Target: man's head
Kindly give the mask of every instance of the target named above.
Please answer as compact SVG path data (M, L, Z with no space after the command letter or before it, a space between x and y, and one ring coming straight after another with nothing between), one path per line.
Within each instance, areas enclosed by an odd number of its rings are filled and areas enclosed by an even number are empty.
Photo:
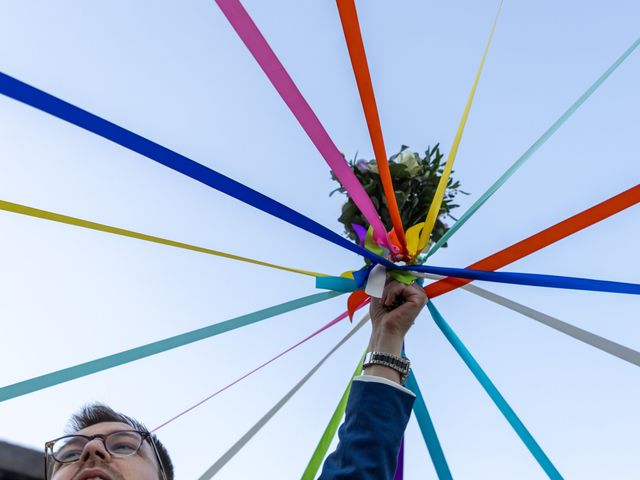
M85 480L99 478L106 480L164 480L163 469L167 480L173 480L174 475L172 462L165 447L138 421L125 415L121 414L102 404L93 404L86 407L71 417L68 428L68 435L80 435L76 437L68 437L55 443L53 448L59 459L70 463L57 462L51 455L51 448L47 448L48 474L51 480Z

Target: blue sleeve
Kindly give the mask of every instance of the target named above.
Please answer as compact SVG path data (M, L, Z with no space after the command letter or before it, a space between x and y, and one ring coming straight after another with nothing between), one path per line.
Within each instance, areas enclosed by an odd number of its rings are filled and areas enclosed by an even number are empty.
M339 430L339 443L337 449L326 459L319 480L392 480L395 474L400 443L411 413L414 397L396 388L381 383L353 381L346 411L345 421Z

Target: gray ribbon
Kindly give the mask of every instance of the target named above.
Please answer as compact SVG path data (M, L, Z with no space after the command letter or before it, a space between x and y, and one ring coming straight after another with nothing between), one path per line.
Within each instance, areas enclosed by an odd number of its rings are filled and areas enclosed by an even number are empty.
M469 292L524 315L545 325L574 338L580 341L635 365L640 367L640 352L627 347L553 317L521 304L496 294L471 284L460 287ZM432 279L440 279L445 277L427 274L420 274L421 277Z
M199 480L206 480L210 479L224 467L251 439L293 396L311 377L324 364L327 359L345 343L362 327L368 322L370 317L368 313L355 327L350 330L345 337L324 356L295 386L286 394L253 426L225 453L203 474L199 478Z

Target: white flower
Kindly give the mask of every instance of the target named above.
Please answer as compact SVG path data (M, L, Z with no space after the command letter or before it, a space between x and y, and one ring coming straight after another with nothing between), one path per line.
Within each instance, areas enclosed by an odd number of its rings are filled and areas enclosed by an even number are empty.
M407 168L408 173L413 176L419 173L421 168L417 154L406 149L405 148L396 158L396 163L403 165Z

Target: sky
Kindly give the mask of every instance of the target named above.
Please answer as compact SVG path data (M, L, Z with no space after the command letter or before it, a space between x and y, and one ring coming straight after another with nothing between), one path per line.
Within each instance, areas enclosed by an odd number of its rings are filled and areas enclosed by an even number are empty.
M327 195L334 187L328 167L213 1L4 1L0 24L0 70L179 152L284 203L339 233L340 197ZM0 366L2 386L317 292L312 278L31 218L0 211ZM0 199L289 266L334 274L360 267L363 261L350 253L101 138L2 96L0 100ZM565 478L635 478L639 469L640 371L635 367L508 310L458 290L434 302ZM460 214L492 184L639 35L640 4L632 0L603 2L514 2L506 0L458 154L454 175L470 195L460 198ZM638 184L640 52L635 52L559 131L432 258L433 265L462 267ZM403 144L421 152L437 143L448 153L495 14L497 1L462 0L447 2L356 2L388 154L396 153ZM1 403L0 438L36 448L61 434L69 415L87 402L102 401L154 427L303 338L344 310L344 296L181 348ZM542 471L425 312L407 336L407 350L455 479L543 479ZM245 6L340 150L348 157L372 158L372 149L334 2L245 0ZM351 324L343 322L158 432L175 460L177 479L197 479L351 329ZM361 330L342 348L215 478L299 478L367 343L368 329ZM640 209L636 206L509 266L505 270L639 282ZM639 299L634 296L479 283L483 287L634 349L640 349ZM407 427L405 479L437 478L414 418Z

